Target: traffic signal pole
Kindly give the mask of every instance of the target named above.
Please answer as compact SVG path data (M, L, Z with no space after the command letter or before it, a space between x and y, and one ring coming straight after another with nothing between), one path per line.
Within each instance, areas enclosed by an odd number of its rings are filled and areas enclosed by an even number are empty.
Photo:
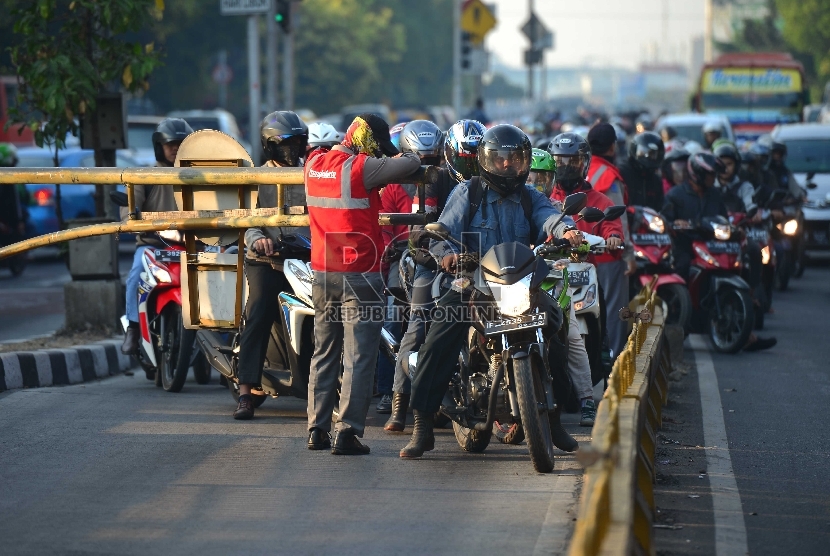
M461 65L461 10L462 0L453 0L453 72L452 95L452 100L457 119L461 118L462 102L462 97L461 76L462 72Z

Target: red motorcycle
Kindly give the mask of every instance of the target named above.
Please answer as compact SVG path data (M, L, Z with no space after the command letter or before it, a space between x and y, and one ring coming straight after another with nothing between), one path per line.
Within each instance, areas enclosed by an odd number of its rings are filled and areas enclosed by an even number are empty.
M735 353L745 346L754 327L754 308L749 285L742 277L742 247L739 229L733 226L722 216L702 220L687 227L674 227L676 231L692 234L692 257L688 285L693 304L692 328L698 331L708 333L716 350L725 353Z
M631 281L631 290L636 293L657 275L657 294L668 306L667 323L682 326L688 331L693 313L692 300L685 280L673 270L672 242L671 237L667 232L666 225L660 214L648 207L640 206L632 206L628 208L632 242L637 266L637 271Z
M143 271L139 277L138 296L139 322L141 337L138 359L149 378L154 374L156 385L170 392L179 392L183 387L189 368L193 367L196 381L201 384L209 383L211 369L200 350L195 347L196 330L184 329L182 322L182 297L180 281L181 265L181 254L184 250L184 244L170 244L167 249L146 249L142 255ZM127 322L126 317L121 318L126 331Z

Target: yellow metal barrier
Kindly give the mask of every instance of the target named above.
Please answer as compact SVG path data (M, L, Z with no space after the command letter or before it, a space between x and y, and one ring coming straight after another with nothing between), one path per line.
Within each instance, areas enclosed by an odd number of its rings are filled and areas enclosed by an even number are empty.
M654 554L652 530L654 506L653 484L654 480L655 432L661 424L661 411L667 399L668 374L671 365L663 337L664 309L654 290L653 281L632 301L633 312L637 316L626 347L616 360L593 429L591 446L578 454L586 469L575 532L569 548L569 556Z

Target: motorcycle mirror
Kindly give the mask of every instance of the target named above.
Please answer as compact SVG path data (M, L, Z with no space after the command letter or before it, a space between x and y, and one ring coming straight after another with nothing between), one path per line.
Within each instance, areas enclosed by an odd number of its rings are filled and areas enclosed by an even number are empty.
M605 219L606 217L605 213L597 208L593 207L584 207L579 213L581 220L590 223L597 223Z
M448 228L443 224L439 222L434 222L425 225L424 229L428 237L441 241L447 240L450 236L450 232Z
M604 212L605 220L612 221L617 219L621 217L627 211L627 207L623 205L614 205L606 208Z
M562 211L564 215L572 216L577 214L586 207L587 201L587 194L583 192L579 192L570 195L565 198Z
M817 184L814 183L810 181L809 180L806 184L806 188L809 190L812 190L817 188ZM810 178L808 177L808 179L812 179Z
M126 193L119 191L111 191L110 196L111 200L119 207L128 207L128 197Z

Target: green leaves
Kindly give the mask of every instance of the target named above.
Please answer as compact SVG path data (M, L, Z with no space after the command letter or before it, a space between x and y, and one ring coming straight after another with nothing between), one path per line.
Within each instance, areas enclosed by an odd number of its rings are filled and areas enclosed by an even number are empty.
M795 47L813 56L814 64L821 84L830 79L830 4L825 0L774 0L784 22L783 35Z

